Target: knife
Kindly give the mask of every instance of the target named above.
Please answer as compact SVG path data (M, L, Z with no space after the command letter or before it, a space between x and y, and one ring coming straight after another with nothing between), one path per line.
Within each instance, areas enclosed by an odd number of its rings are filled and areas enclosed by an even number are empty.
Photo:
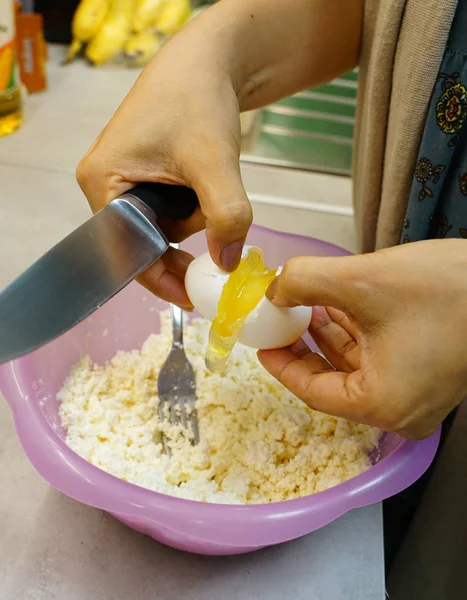
M195 192L187 187L155 183L139 185L112 201L45 254L0 293L0 364L19 357L32 351L61 335L83 320L115 295L147 268L161 257L169 247L169 242L158 226L157 219L162 217L174 220L188 218L199 204Z

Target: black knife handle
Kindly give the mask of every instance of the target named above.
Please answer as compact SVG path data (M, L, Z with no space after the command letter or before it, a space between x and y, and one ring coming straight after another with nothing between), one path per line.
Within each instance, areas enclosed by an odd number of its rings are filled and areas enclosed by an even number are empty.
M143 183L136 186L127 192L142 201L152 209L157 217L164 217L176 220L180 220L189 218L198 206L198 199L196 193L192 189L185 186L177 185L171 185L159 183Z

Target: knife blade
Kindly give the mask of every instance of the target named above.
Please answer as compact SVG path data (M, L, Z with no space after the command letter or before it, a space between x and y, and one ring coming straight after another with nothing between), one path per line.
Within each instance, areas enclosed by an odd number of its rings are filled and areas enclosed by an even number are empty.
M156 222L159 216L172 219L186 219L193 213L198 203L196 195L190 188L155 183L139 185L111 202L46 253L0 293L0 364L22 356L51 341L66 332L104 304L165 253L170 244Z

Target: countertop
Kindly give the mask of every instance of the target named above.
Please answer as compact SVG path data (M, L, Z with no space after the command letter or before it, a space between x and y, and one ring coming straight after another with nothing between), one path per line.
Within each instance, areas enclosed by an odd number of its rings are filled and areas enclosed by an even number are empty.
M133 531L102 512L80 504L56 492L37 475L21 449L7 405L0 398L0 600L115 600L126 599L254 600L266 597L270 600L383 600L384 580L381 505L352 511L328 526L300 540L244 556L215 558L189 555L165 547ZM64 49L51 48L48 92L28 98L25 124L15 135L0 139L0 289L52 245L89 216L89 209L73 177L76 164L113 112L137 76L135 71L112 68L92 69L80 62L65 69L58 64ZM354 244L350 200L350 183L344 178L299 173L244 164L243 177L253 201L256 222L275 228L314 235L352 249Z

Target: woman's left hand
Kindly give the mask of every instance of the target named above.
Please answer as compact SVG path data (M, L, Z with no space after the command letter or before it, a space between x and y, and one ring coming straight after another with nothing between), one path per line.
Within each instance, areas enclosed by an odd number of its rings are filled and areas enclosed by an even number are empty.
M467 394L467 241L450 239L413 243L365 255L336 258L302 257L290 260L270 288L268 294L278 306L308 305L315 306L309 331L327 360L310 350L302 340L288 348L258 352L259 358L266 369L309 406L320 411L376 426L409 438L422 438L430 435L448 414Z

